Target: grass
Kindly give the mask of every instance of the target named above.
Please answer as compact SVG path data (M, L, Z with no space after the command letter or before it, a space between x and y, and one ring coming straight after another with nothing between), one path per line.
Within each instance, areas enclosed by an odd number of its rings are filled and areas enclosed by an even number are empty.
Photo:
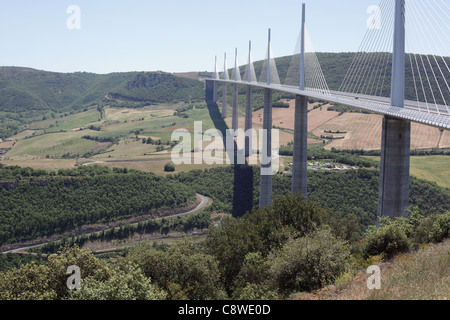
M450 156L418 156L416 157L411 157L411 174L419 178L436 182L439 185L445 187L450 188Z
M450 269L450 238L444 242L439 244L428 245L416 252L396 256L393 260L381 264L381 289L368 290L367 285L367 280L370 275L364 271L356 276L350 283L339 290L333 292L325 290L319 295L319 299L345 300L447 300L450 296L450 283L449 279Z
M78 131L77 132L72 131L68 132L63 132L46 134L23 140L19 140L13 148L7 153L7 158L12 159L31 159L36 157L41 158L47 155L54 156L60 156L67 153L78 153L82 154L93 149L98 144L94 141L87 140L80 138L87 133Z
M450 156L445 156L437 155L435 156L412 156L410 159L410 174L415 177L437 183L438 185L443 187L450 188ZM365 157L373 160L380 161L380 157L367 156Z

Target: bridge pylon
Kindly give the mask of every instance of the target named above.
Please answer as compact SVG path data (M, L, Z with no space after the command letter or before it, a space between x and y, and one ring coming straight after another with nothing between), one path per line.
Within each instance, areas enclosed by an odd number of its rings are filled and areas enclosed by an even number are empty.
M273 125L272 108L273 104L272 97L272 89L266 88L264 91L264 106L263 131L262 142L262 159L267 161L261 161L260 190L259 208L263 208L272 204L272 187L273 183L272 170L272 131ZM271 57L271 31L269 28L268 35L268 44L267 67L267 85L271 86L271 65L270 61Z
M253 116L252 97L252 89L251 85L246 85L246 100L245 123L245 132L250 132L253 127L252 120ZM245 136L245 156L248 157L252 156L253 152L253 145L252 136L253 135L249 134ZM252 82L252 69L251 50L252 46L251 45L251 41L249 41L249 52L248 59L247 74L248 76L246 80L250 83Z
M236 133L239 128L239 124L238 123L239 119L238 108L238 86L237 84L233 84L233 93L232 114L232 127L234 134L236 137ZM240 81L240 73L238 63L238 51L236 48L235 55L235 61L234 76L233 80L236 81Z
M386 115L383 120L382 131L382 145L381 154L378 216L398 217L408 215L405 211L409 203L410 148L411 126L411 121L397 118ZM394 44L393 57L391 91L391 105L400 108L404 108L405 84L405 0L395 0Z
M296 95L295 104L294 127L294 136L293 159L292 182L291 190L293 194L300 192L307 199L307 134L308 136L307 124L308 112L307 97L305 96ZM300 64L300 75L299 90L305 90L305 32L306 10L306 5L303 3L302 8L301 45Z

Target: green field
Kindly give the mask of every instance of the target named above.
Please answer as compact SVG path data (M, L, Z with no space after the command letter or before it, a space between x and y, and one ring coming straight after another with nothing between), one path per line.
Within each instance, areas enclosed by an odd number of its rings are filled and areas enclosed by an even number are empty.
M437 155L438 156L412 156L411 161L410 174L418 178L434 182L443 187L450 188L450 157ZM380 162L380 157L371 157L367 156L366 158L369 158Z
M173 130L184 129L194 133L194 121L201 121L203 132L215 127L208 108L194 108L184 112L184 117L174 115L175 110L186 105L182 103L177 103L143 107L144 108L113 108L106 106L103 118L96 108L80 113L38 121L30 125L27 130L9 139L17 142L14 146L3 158L2 163L10 165L16 165L27 166L39 169L56 169L60 167L66 168L89 162L103 162L105 166L133 168L163 174L164 165L171 160L169 151L171 147L165 143L172 141ZM160 140L163 144L164 150L157 152L157 145L143 143L143 139L151 138L156 141ZM82 138L86 136L102 139L115 139L117 143L97 141ZM176 171L195 169L195 165L182 165L177 167ZM83 156L91 154L86 160ZM206 165L201 168L211 167Z

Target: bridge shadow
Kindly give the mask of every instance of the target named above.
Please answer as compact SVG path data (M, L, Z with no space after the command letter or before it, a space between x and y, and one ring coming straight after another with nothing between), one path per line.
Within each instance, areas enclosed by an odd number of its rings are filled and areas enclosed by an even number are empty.
M236 151L228 155L235 160L233 162L234 178L232 212L233 217L240 217L242 216L253 208L253 198L254 188L253 177L254 171L252 167L248 165L247 160L246 160L245 164L238 164L237 152ZM230 129L223 118L222 120L222 115L218 105L214 102L207 102L208 111L216 129L222 134L224 146L224 150L226 150L227 143L227 139L232 139L226 131ZM233 140L234 150L237 150L237 143Z

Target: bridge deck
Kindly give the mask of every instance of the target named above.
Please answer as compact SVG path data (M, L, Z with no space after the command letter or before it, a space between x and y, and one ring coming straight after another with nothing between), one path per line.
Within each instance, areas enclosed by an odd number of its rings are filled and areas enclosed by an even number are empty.
M408 120L440 128L450 129L450 115L445 105L433 105L434 110L430 110L426 104L412 101L405 101L405 108L394 107L390 105L390 99L381 97L332 91L328 92L323 92L308 90L304 90L291 86L273 84L269 85L263 83L216 79L204 79L207 81L225 82L234 84L250 86L260 88L265 88L297 95L305 96L316 99L330 102L391 116L397 118Z

